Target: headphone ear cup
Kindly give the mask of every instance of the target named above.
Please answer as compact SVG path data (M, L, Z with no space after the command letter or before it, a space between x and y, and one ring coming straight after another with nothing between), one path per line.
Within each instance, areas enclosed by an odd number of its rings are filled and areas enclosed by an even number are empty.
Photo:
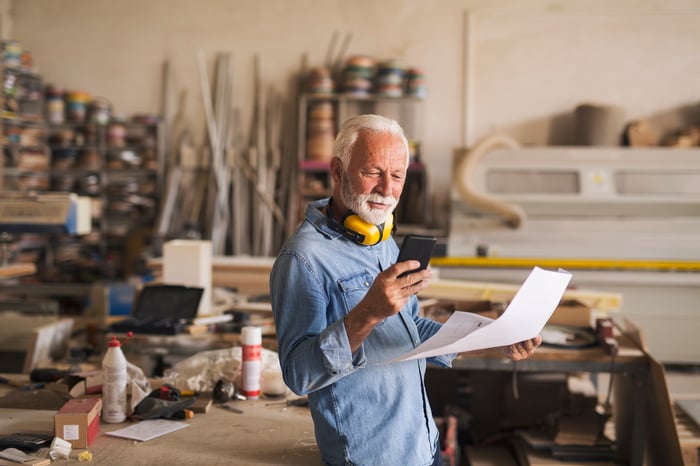
M357 215L352 212L343 219L343 225L354 240L359 243L365 245L373 245L379 243L382 239L382 231L375 225L366 222Z
M362 219L356 214L350 212L343 218L343 225L347 235L360 244L365 245L375 245L389 238L393 232L394 226L393 217L393 213L388 216L384 224L380 225L375 225L367 222Z

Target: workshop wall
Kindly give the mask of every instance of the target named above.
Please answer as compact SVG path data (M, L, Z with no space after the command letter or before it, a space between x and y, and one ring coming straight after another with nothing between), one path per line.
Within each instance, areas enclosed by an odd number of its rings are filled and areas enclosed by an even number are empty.
M533 144L570 143L570 112L582 101L621 105L629 118L643 117L699 102L700 57L696 48L700 40L700 8L694 0L617 0L612 8L609 1L487 0L441 0L437 2L406 0L332 0L208 0L200 3L187 0L60 0L11 0L9 27L3 14L3 36L17 39L30 51L47 82L109 98L119 113L160 112L162 63L170 59L174 92L187 87L190 124L201 142L205 126L194 51L202 48L212 64L216 52L229 51L233 54L235 104L244 118L242 129L247 132L253 93L253 59L259 53L265 81L283 90L300 69L304 53L310 66L323 64L333 31L353 34L347 54L366 54L381 58L396 57L426 70L428 97L425 105L423 155L428 163L433 189L448 189L453 148L472 144L494 131L505 131L523 142ZM465 11L471 11L469 22L465 21Z

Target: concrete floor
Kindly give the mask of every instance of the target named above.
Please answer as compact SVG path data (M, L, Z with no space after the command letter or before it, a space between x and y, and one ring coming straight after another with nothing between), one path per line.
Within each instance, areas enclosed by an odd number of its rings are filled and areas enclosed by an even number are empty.
M684 399L695 398L700 399L700 365L688 366L681 366L667 365L665 368L667 385L672 399Z

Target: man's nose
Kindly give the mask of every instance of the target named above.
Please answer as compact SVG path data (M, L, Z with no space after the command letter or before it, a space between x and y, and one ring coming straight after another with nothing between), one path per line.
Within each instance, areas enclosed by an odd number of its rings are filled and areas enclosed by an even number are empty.
M383 174L379 179L376 186L375 190L384 196L391 194L392 183L392 179L390 174Z

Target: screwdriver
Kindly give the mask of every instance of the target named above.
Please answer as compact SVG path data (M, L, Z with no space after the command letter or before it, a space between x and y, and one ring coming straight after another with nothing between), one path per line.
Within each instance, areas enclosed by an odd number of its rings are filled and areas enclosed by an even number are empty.
M25 390L32 390L39 389L44 387L44 383L38 383L28 384L24 382L16 380L12 380L5 377L0 376L0 384L6 384L13 387L19 388Z

